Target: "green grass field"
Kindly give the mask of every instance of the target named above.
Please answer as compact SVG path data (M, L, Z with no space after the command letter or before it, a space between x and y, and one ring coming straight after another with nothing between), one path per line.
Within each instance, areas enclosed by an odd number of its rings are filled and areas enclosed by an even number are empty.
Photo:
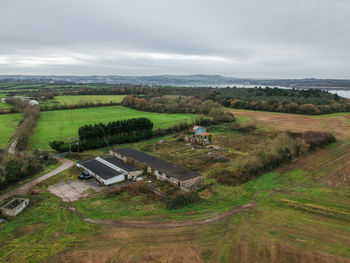
M75 96L57 96L52 100L40 101L41 106L42 105L48 106L61 105L67 105L67 106L80 104L93 103L93 104L100 103L107 104L111 102L116 103L120 103L123 99L126 96L122 95L77 95Z
M184 121L193 121L196 117L196 115L188 114L166 114L143 112L123 107L124 106L109 106L107 107L87 108L71 110L49 111L41 113L39 121L30 143L31 147L42 149L49 149L48 142L55 140L67 140L68 137L77 138L78 136L78 131L79 127L86 124L105 123L112 121L131 118L142 117L146 117L153 121L154 125L154 128L165 128Z
M0 224L0 262L11 262L187 262L307 262L318 263L349 262L350 258L350 198L348 174L348 165L350 157L350 134L345 132L338 142L325 148L310 153L280 168L241 185L231 186L218 184L209 174L221 165L230 166L235 159L248 156L264 138L264 131L260 130L247 134L240 134L229 129L229 125L218 125L206 128L213 133L214 144L221 146L222 150L201 148L193 150L171 136L164 137L167 143L156 145L159 138L128 144L128 146L150 152L154 155L179 163L184 166L197 167L204 176L208 186L200 190L201 202L177 210L167 210L163 202L145 194L95 194L70 204L63 203L58 197L46 191L47 187L62 181L75 180L79 169L74 167L35 186L44 190L40 194L30 196L30 205L19 215ZM68 210L66 206L73 206L80 212L92 219L110 219L144 223L151 222L192 221L214 216L230 210L235 206L253 201L258 205L248 210L242 211L212 224L182 227L154 228L128 228L106 225L90 224ZM41 118L47 118L46 127L53 126L47 133L60 134L59 122L69 127L70 111L43 112ZM99 118L95 111L106 111L105 115L115 112L131 115L132 110L118 106L76 110L72 111L73 123L76 118ZM319 118L322 123L310 123L311 127L322 127L326 130L336 122L338 129L336 134L349 129L348 119L349 115ZM259 121L258 126L270 125L277 117L276 126L293 126L294 115L275 114L263 123ZM76 154L75 158L81 160L107 153L102 149ZM216 164L210 163L210 156L214 154L227 155L231 153L230 161ZM249 117L270 116L258 111L254 116L240 116L242 122L247 121ZM63 112L67 112L64 116L56 117ZM164 115L156 113L157 119ZM306 124L311 120L308 116ZM159 121L157 125L164 125Z
M0 103L0 109L10 109L12 106L10 104L6 103Z
M19 122L22 118L22 114L2 114L4 115L0 115L0 148L3 147L6 142L8 142L8 141L14 133Z

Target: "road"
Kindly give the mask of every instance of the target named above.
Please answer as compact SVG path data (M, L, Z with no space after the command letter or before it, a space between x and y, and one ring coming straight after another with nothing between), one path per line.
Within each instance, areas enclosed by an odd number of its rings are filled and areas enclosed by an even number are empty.
M40 182L41 182L65 170L73 166L74 162L70 160L66 159L59 159L59 161L63 164L50 172L38 178L34 179L34 180L23 185L18 188L8 192L0 196L0 202L10 197L15 195L24 194L31 188Z

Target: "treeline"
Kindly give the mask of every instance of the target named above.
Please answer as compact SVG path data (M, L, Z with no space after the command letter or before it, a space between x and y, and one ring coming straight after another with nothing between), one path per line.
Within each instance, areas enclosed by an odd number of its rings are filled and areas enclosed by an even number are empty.
M131 119L110 122L107 124L100 123L92 125L85 125L80 127L78 131L79 140L75 142L52 141L49 144L51 148L58 152L66 152L70 151L75 152L91 149L101 148L111 144L119 144L139 141L145 139L151 138L152 136L153 122L146 118L135 118Z
M330 104L322 105L315 105L314 103L300 104L293 102L287 103L283 103L283 101L278 101L278 99L258 101L244 100L235 99L230 102L230 107L240 109L244 109L266 111L278 112L293 113L299 114L314 115L327 114L337 112L350 112L350 103L341 103L335 102Z
M20 123L16 130L16 132L14 136L16 141L16 151L23 151L27 149L29 145L29 141L33 133L40 115L40 109L38 105L31 105L28 101L17 98L9 97L6 101L20 110L23 114L23 119Z
M326 132L306 131L307 132L299 133L285 132L280 134L274 139L266 145L265 145L258 151L256 155L251 157L246 164L239 167L235 167L230 170L216 171L213 176L219 183L229 185L238 185L249 181L284 164L291 162L295 158L300 156L306 152L315 150L316 148L325 146L336 141L335 137L330 133Z
M131 95L143 98L149 102L152 98L168 96L194 97L202 102L209 100L216 102L226 107L255 110L293 113L302 114L324 114L336 112L346 112L350 111L350 100L340 97L325 90L315 89L309 89L305 90L299 89L286 89L265 87L245 88L230 87L222 88L198 87L184 87L156 86L125 84L74 84L70 85L35 85L36 92L31 91L21 87L12 94L26 94L28 95L48 97L52 96L51 90L54 88L56 92L62 95ZM171 106L165 109L171 111ZM93 105L85 105L89 108ZM48 108L44 108L41 110L48 110ZM59 106L57 109L64 109ZM35 87L27 87L32 89ZM10 89L15 89L15 86ZM8 94L11 94L9 90Z
M220 122L226 122L235 121L235 117L231 112L227 110L220 104L211 100L207 100L203 101L199 99L194 97L184 96L171 96L153 97L148 99L143 97L137 97L128 95L124 97L121 105L143 111L157 112L162 113L188 113L201 114L206 115L210 117L215 121Z
M137 87L108 89L90 89L77 92L76 94L92 94L96 95L109 94L130 94L140 96L147 101L158 102L156 98L172 95L184 97L189 96L194 97L202 102L207 100L211 100L220 104L226 107L255 110L295 113L302 114L323 114L335 112L345 112L350 111L350 100L342 98L337 95L324 90L314 89L303 90L299 89L263 88L259 87L253 88L233 88L229 87L225 88L191 87L153 87L153 88L142 86ZM157 111L165 110L158 104L159 109L151 108ZM138 101L138 108L146 101ZM174 105L164 108L171 111Z
M40 110L43 111L63 110L68 110L82 108L88 108L106 106L111 106L120 105L120 103L114 102L110 101L112 102L107 103L97 102L84 102L72 105L61 104L46 106L48 105L40 105Z

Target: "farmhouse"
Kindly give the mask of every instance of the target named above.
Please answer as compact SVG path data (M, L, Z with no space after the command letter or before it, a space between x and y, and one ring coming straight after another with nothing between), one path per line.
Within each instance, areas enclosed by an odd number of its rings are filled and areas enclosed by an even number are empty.
M179 187L184 187L189 188L199 184L203 183L205 177L195 172L176 165L172 163L165 161L153 156L149 155L137 150L130 148L123 148L115 151L111 151L111 154L124 161L128 158L130 158L143 164L147 166L148 174L153 172L157 179L167 181L172 184Z
M142 172L141 170L137 170L136 168L132 166L127 164L122 160L112 156L108 156L106 157L96 157L96 158L83 161L77 163L77 166L86 170L99 181L104 184L108 185L130 179L134 176L140 175Z

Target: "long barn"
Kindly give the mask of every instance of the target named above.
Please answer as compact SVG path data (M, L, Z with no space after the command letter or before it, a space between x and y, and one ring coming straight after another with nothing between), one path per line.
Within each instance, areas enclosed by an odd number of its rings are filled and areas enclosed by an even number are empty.
M167 181L172 184L179 187L183 187L190 188L198 184L202 184L205 178L201 175L193 171L174 164L131 148L121 148L111 152L111 154L120 159L125 161L128 157L142 163L147 166L148 174L153 172L157 179Z

